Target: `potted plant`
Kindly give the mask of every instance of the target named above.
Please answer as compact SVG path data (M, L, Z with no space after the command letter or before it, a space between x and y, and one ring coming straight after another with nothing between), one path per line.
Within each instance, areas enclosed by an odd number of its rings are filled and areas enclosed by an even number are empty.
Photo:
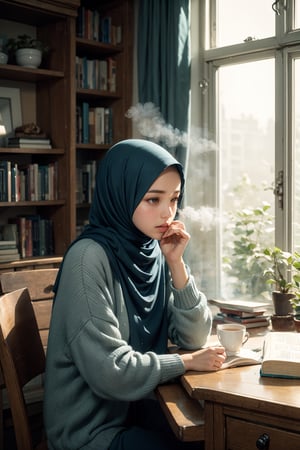
M37 68L41 63L43 54L50 49L40 41L26 34L17 36L17 38L12 38L7 41L6 47L10 55L15 55L16 60L17 64L23 66L33 68Z
M284 251L276 246L272 248L265 248L261 256L268 261L269 261L270 265L264 272L264 276L267 277L266 283L274 286L274 290L272 292L272 297L275 315L282 316L289 315L292 311L292 305L290 300L295 297L294 286L295 288L295 283L293 279L293 274L295 259L295 257L292 253Z

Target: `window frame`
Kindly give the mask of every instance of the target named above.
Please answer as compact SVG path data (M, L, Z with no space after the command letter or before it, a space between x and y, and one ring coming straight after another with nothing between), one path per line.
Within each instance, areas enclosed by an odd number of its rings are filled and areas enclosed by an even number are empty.
M202 129L204 138L216 139L216 135L218 127L217 118L217 104L216 79L218 68L223 65L257 60L271 57L275 57L275 174L282 170L284 175L284 209L280 208L276 200L275 205L276 225L275 232L275 244L290 251L293 247L292 236L292 220L293 214L292 207L293 185L292 181L293 173L292 112L292 86L293 60L295 56L300 57L300 29L293 30L294 1L280 0L280 15L276 15L275 24L276 35L271 37L218 48L204 48L207 40L214 44L215 40L213 30L215 30L215 22L216 0L204 0L200 2L196 0L191 0L193 23L198 20L197 43L192 39L192 50L198 43L197 58L197 77L193 75L193 61L192 65L192 84L191 109L195 113L191 115L191 124ZM220 274L221 268L219 253L221 230L216 230L215 255L211 255L216 262L216 272ZM217 157L215 167L216 185L215 206L218 207L219 201L218 194L220 190L219 181L219 165ZM205 26L208 22L211 29L208 40ZM218 292L220 285L220 275L216 281ZM196 60L194 55L192 61Z

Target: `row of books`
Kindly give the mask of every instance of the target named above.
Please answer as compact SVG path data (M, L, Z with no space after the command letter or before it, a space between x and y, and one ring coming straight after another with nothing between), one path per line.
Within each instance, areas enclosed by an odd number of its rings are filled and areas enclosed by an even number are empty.
M51 163L45 165L36 163L24 165L20 165L8 160L6 161L0 161L0 201L5 202L31 201L52 200L57 199L57 162Z
M214 317L214 323L239 323L244 325L248 328L263 327L269 326L270 322L270 316L268 313L268 309L269 303L264 302L250 301L238 301L234 300L230 301L225 301L213 299L209 299L209 303L218 307L219 311Z
M120 44L122 41L122 29L121 25L116 25L112 23L112 18L109 16L101 16L101 13L96 9L92 9L81 6L78 11L76 27L77 36L83 38L100 42L116 45Z
M54 254L53 221L51 219L43 218L39 215L25 215L16 217L13 221L17 225L18 241L18 246L21 258L36 256L48 256Z
M112 108L96 107L92 107L86 102L82 102L82 106L77 106L76 111L76 128L77 138L76 136L77 143L89 144L112 144L113 140L113 113Z
M76 56L76 85L77 89L83 88L84 89L91 89L103 91L116 92L117 85L116 84L116 78L117 64L115 59L110 57L106 59L102 60L94 59L89 59L86 57L82 57Z
M76 200L77 204L86 203L91 203L92 201L94 191L95 187L97 166L97 160L91 160L82 165L76 169L77 182L76 185Z

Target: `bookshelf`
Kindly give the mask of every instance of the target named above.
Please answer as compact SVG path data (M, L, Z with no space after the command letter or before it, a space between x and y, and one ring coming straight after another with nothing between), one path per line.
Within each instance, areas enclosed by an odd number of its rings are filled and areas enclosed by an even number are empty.
M113 143L131 136L131 123L124 115L132 103L132 93L133 63L132 59L133 33L133 2L129 0L120 0L118 1L82 1L77 18L76 37L76 158L77 184L76 196L77 212L77 233L79 233L87 219L91 199L93 192L93 181L96 168L107 150Z
M0 147L0 161L8 161L12 164L25 165L55 165L57 171L56 178L56 192L54 198L47 200L39 198L35 200L0 201L0 225L11 222L18 216L39 216L52 222L53 228L53 254L28 256L17 261L0 263L0 271L21 270L25 268L57 266L69 244L76 236L78 229L87 219L91 199L91 195L79 196L78 169L93 170L112 143L131 136L131 123L124 115L132 103L133 0L93 1L59 0L43 2L35 0L14 1L0 0L1 20L16 30L15 37L19 34L23 26L33 30L37 37L49 46L51 50L38 69L25 68L11 63L0 65L0 86L16 88L20 89L22 100L22 124L34 120L51 139L52 149ZM103 108L109 110L112 117L111 121L110 140L99 143L92 141L82 142L78 140L77 117L78 108L85 102L92 108ZM121 42L99 42L88 36L77 37L77 14L81 6L91 9L97 7L101 16L109 17L110 23L120 27L122 35ZM76 79L77 57L99 60L113 59L116 65L115 88L104 90L97 87L78 87Z

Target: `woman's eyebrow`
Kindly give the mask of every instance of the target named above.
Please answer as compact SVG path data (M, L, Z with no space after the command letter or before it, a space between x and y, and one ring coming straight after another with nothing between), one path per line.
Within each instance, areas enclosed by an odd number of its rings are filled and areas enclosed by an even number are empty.
M157 189L153 189L146 192L149 193L163 193L166 191Z
M163 193L167 192L165 190L153 189L146 192L148 193L145 194L158 193ZM180 193L180 190L175 190L173 193L173 194Z

